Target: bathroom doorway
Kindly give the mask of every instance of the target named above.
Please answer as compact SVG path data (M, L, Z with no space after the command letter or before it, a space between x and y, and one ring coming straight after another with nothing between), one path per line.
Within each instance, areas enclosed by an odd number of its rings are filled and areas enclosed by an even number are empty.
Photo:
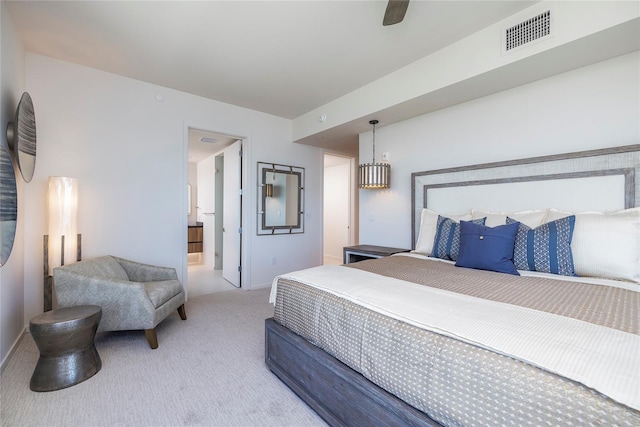
M190 193L190 206L188 218L188 226L187 283L188 295L192 296L232 289L241 284L239 280L233 284L223 276L224 259L229 258L228 262L240 264L241 257L239 240L241 236L237 236L238 244L229 249L230 243L224 244L224 220L231 220L235 215L237 221L241 221L241 210L226 208L224 204L225 195L239 194L241 186L240 173L237 180L229 179L225 180L225 153L229 156L229 147L241 145L241 139L229 135L189 128L188 133L188 186ZM196 230L200 232L200 242L190 241L197 236ZM227 188L232 184L235 188Z
M329 154L324 154L324 161L323 242L323 264L342 264L343 247L354 244L355 239L354 218L354 198L355 186L353 182L353 170L355 163L355 158Z

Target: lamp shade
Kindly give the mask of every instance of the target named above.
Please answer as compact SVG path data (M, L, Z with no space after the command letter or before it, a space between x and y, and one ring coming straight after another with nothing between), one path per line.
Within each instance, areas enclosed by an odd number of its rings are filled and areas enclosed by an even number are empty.
M378 164L360 164L358 170L358 187L361 189L385 189L390 188L390 165L377 163Z
M372 146L373 150L373 156L372 163L360 164L358 170L358 189L386 189L390 188L390 164L376 163L375 160L375 146L376 124L379 124L378 120L372 120L368 122L373 126L372 138L373 142Z
M49 274L52 275L52 269L64 264L66 262L74 262L77 257L77 216L78 194L78 184L76 178L62 177L50 177L48 185L48 236L49 247L48 252ZM64 236L64 253L62 249L62 236Z

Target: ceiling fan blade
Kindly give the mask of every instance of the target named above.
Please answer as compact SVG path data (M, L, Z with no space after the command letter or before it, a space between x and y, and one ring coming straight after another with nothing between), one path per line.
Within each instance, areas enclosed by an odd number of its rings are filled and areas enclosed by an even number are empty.
M404 18L409 2L409 0L389 0L387 6L384 17L383 22L383 26L393 25L401 22Z

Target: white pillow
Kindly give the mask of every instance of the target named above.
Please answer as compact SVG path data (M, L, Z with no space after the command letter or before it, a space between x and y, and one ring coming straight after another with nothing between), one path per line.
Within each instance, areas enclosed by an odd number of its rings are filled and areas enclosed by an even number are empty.
M544 223L550 222L569 216L574 214L571 212L561 211L554 208L550 208L549 210L548 208L546 219L545 217Z
M640 283L640 207L612 212L584 212L575 214L576 218L571 246L576 274L583 276L599 277L632 281ZM572 214L571 213L550 209L546 221L552 221Z
M547 209L524 211L513 213L497 212L474 208L472 211L472 218L475 219L486 217L485 226L493 227L506 224L506 218L507 216L528 226L531 228L535 228L543 224L547 213Z
M432 255L434 241L436 232L438 215L449 218L457 222L461 220L471 220L472 216L470 212L462 214L439 214L439 213L425 208L422 210L420 228L419 233L414 252L429 256Z

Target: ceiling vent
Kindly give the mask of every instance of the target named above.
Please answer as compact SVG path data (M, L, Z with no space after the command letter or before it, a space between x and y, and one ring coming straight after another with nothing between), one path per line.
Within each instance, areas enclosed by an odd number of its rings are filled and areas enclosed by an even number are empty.
M518 48L523 47L533 42L542 40L548 38L552 35L551 14L551 10L548 10L538 15L504 30L503 47L503 53L509 53Z
M210 137L202 137L199 139L201 142L208 143L217 143L218 141L218 139Z

